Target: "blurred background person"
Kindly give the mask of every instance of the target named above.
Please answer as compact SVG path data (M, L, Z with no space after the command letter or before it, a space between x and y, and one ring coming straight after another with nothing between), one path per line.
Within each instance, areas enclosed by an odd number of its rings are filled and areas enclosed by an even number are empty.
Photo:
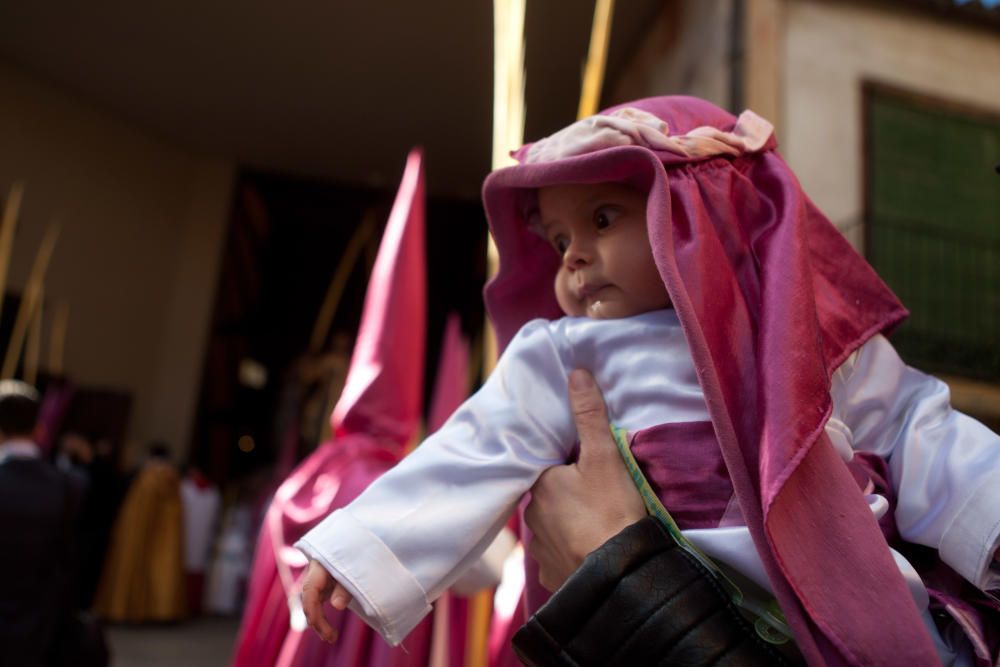
M30 385L14 380L2 380L0 384L0 664L23 667L66 665L103 665L107 663L107 654L99 629L90 624L84 626L79 616L75 580L77 568L77 521L84 489L78 479L58 470L42 458L40 449L33 439L39 408L38 394Z
M181 483L181 495L183 507L184 542L184 564L188 611L192 617L201 613L206 568L211 554L212 540L217 528L221 502L221 497L217 486L211 483L198 466L188 465Z
M79 604L82 609L89 609L92 604L99 580L111 532L123 492L123 483L110 458L110 447L106 440L71 431L61 435L55 461L56 466L76 478L83 487L82 506L79 521L79 550L77 586Z
M183 516L179 472L170 460L167 447L160 442L150 445L148 457L130 485L117 518L94 607L99 617L114 622L169 622L181 620L187 616L183 562Z

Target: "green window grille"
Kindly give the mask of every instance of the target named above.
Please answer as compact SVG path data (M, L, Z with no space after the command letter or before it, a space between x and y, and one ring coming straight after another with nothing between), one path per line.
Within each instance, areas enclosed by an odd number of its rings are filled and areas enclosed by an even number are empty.
M962 110L905 94L871 88L865 96L867 152L866 252L870 261L911 312L911 317L892 338L907 363L929 370L1000 382L1000 175L996 171L1000 156L1000 118Z

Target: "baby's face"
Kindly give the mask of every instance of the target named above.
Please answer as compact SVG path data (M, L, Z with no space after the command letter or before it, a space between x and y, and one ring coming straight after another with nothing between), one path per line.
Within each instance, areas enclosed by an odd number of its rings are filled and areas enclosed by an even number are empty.
M670 301L653 259L646 227L646 198L642 194L622 185L610 183L561 185L541 188L538 193L539 221L546 237L563 259L555 280L555 291L558 303L567 315L605 319L626 317L667 307Z

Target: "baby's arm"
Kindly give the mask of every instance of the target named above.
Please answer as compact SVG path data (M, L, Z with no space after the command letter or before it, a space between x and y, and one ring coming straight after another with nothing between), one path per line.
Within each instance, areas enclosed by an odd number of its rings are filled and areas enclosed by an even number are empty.
M444 591L487 547L506 520L514 505L545 468L563 462L576 437L567 402L563 354L545 322L525 326L512 342L484 387L458 410L448 422L391 471L379 478L349 506L333 513L295 545L317 562L354 597L350 607L392 644L397 644L430 609L429 603Z
M991 563L1000 561L1000 438L980 423L951 408L948 388L942 381L905 366L887 340L876 335L838 373L840 379L832 384L836 411L849 429L855 449L876 453L888 461L897 498L895 518L903 539L938 549L942 559L980 589L996 587L996 576L991 571Z

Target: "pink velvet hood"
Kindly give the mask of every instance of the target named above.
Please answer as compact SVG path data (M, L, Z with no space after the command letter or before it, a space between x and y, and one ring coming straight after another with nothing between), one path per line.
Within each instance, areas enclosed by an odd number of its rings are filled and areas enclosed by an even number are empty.
M654 259L686 335L717 436L747 524L802 652L811 664L936 664L937 657L917 610L870 511L845 465L832 449L823 427L831 411L830 376L848 355L876 333L888 331L906 317L906 311L883 282L806 195L778 151L768 123L760 140L742 142L736 118L702 99L660 96L600 112L589 137L564 151L559 134L515 153L522 164L491 173L483 186L484 204L501 259L498 274L485 288L485 301L502 349L528 319L561 317L552 287L559 260L546 241L529 229L526 218L541 185L619 181L647 191L647 222ZM657 119L659 127L620 121L636 114ZM705 136L722 147L698 150Z

